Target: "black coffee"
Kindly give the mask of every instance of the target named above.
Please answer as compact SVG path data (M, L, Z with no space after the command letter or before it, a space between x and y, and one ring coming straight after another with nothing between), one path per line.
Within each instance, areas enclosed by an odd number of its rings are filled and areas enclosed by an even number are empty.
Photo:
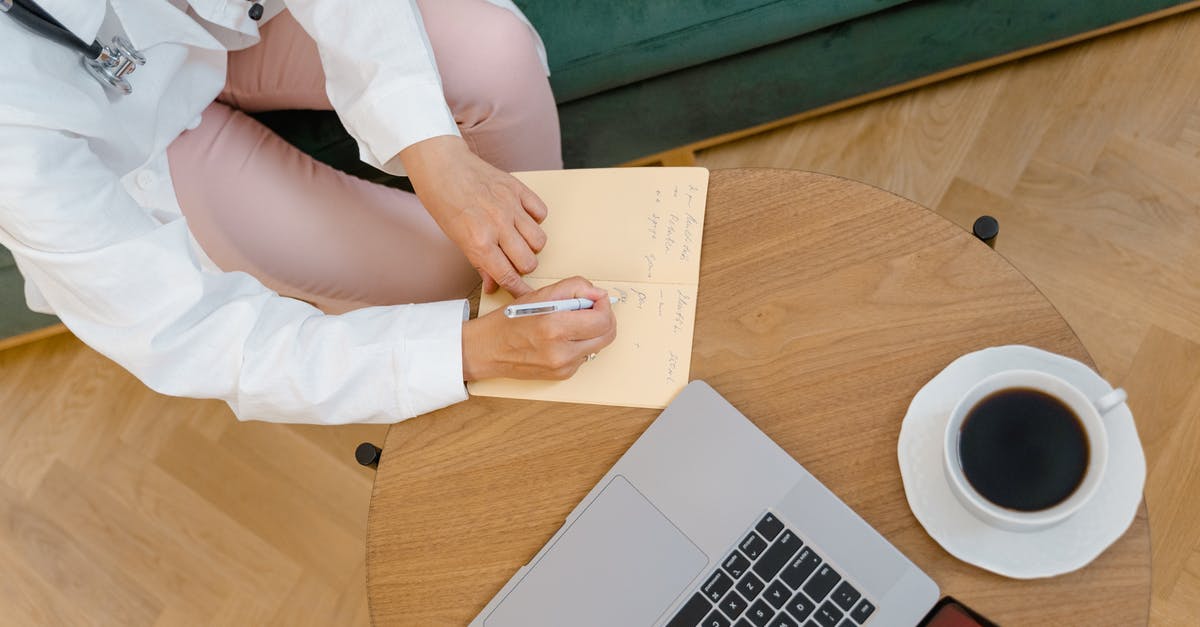
M959 453L964 475L975 491L996 505L1013 510L1029 512L1047 509L1062 502L1072 495L1084 478L1089 461L1088 441L1081 421L1062 401L1041 391L1028 388L1011 388L994 392L977 403L967 414L960 428Z

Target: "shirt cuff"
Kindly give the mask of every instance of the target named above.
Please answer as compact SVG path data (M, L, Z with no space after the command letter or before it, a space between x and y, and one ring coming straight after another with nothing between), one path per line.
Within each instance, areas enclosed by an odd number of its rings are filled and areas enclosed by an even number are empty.
M400 176L405 175L399 159L392 159L408 146L433 137L449 135L462 136L447 104L440 83L418 83L366 97L352 108L344 121L353 131L359 145L361 160L388 173Z
M422 309L430 315L421 317L419 324L406 333L405 346L396 351L399 388L397 396L404 416L415 416L430 412L467 399L468 397L463 377L462 358L462 326L469 316L469 303L466 299L423 304Z

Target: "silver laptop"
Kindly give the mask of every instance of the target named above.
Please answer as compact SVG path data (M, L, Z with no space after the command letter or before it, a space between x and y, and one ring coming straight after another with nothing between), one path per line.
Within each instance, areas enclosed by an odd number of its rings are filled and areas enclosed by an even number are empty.
M917 625L939 597L937 585L707 384L698 380L690 383L572 512L563 525L527 565L519 570L471 623L482 627L697 627L876 627Z

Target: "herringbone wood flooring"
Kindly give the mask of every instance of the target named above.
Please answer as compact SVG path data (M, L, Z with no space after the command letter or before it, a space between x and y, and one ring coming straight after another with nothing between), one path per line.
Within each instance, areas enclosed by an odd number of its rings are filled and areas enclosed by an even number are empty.
M863 180L911 198L966 226L982 212L996 215L1002 224L997 250L1035 281L1075 328L1106 377L1129 390L1151 467L1147 489L1154 543L1154 624L1196 625L1200 612L1200 464L1193 452L1200 443L1200 145L1200 14L1189 14L704 151L698 161L707 167L766 166L817 170ZM59 336L0 354L0 624L191 625L366 625L363 559L365 516L372 475L352 463L353 446L363 440L383 441L383 426L321 428L236 422L222 403L163 398L69 336Z
M193 624L366 625L363 547L371 473L353 464L353 447L364 438L381 442L386 427L360 426L329 428L236 422L223 403L169 398L152 393L132 377L70 336L59 336L0 354L0 507L0 624L188 625Z

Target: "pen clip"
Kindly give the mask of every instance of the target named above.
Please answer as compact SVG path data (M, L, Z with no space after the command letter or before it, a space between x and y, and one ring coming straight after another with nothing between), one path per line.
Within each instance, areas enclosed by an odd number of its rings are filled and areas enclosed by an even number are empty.
M510 306L506 309L506 313L509 317L521 315L531 315L543 313L550 313L555 311L556 309L554 305L549 305L545 306L539 307L515 306Z

